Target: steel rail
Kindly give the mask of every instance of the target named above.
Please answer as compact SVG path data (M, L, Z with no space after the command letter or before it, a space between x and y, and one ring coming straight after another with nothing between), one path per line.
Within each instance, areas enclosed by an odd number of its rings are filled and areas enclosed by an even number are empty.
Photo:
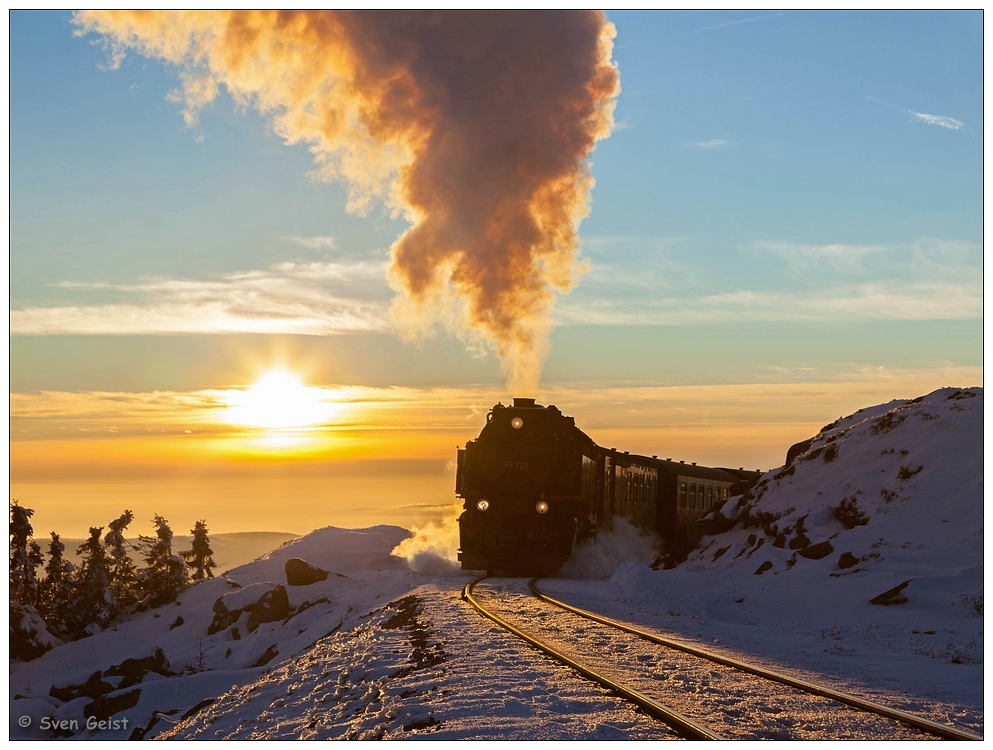
M684 738L697 740L720 740L727 739L708 728L655 701L649 697L587 667L542 641L526 633L483 606L472 594L473 586L489 576L482 576L466 584L461 596L482 615L521 638L544 653L574 669L584 676L605 687L621 697L634 703L649 715L671 727Z
M585 618L616 628L657 644L693 655L792 687L814 695L831 699L865 711L880 715L909 725L928 733L952 740L984 740L981 736L953 727L941 724L916 715L807 681L724 656L705 649L653 634L573 606L545 594L538 589L535 578L528 582L528 587L537 598Z

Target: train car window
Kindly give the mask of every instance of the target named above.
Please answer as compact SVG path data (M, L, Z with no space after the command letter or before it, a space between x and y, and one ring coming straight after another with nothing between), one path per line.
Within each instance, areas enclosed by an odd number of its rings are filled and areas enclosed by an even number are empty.
M689 494L689 509L696 510L696 483L690 483Z
M708 510L713 506L714 502L714 489L713 485L709 485L707 495L707 508Z
M680 482L679 507L683 508L687 507L687 482Z

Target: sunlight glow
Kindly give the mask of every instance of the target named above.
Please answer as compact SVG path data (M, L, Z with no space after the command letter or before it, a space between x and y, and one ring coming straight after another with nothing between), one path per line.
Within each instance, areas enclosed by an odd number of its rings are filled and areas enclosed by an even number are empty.
M296 376L285 371L272 371L267 373L248 390L230 392L226 398L229 405L227 420L233 423L257 428L272 429L294 428L317 425L331 417L338 409L338 404L327 402L325 392L318 388L305 386Z

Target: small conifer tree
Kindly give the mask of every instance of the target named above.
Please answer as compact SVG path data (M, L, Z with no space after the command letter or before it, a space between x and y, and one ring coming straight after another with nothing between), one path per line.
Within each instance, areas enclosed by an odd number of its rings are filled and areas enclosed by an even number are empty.
M33 510L19 505L16 500L10 503L10 548L9 567L10 599L19 603L34 606L38 600L39 588L36 570L43 561L40 546L32 539L33 529L29 519L33 514Z
M65 546L57 533L51 531L51 541L49 545L49 560L45 567L46 574L40 585L39 611L45 621L49 631L54 635L63 639L69 638L73 630L72 614L70 606L74 593L73 573L75 568L73 564L64 558Z
M117 613L127 610L139 600L139 594L137 588L137 574L135 565L128 553L128 543L122 534L133 520L134 516L131 510L126 510L120 517L108 525L109 530L104 539L104 544L107 548L111 573L110 589L114 598L114 607Z
M141 536L140 540L147 566L140 572L139 581L143 596L142 605L150 607L156 607L174 600L187 584L186 566L183 560L172 553L172 543L173 533L164 517L157 515L152 519L157 532L155 537Z
M78 635L82 635L85 631L94 632L94 628L103 628L115 614L113 594L110 587L111 581L110 564L100 538L104 527L90 527L90 538L76 552L82 557L76 581L76 590L72 608L78 615Z
M196 581L213 578L213 569L217 566L212 558L213 552L209 545L208 529L204 520L198 520L191 532L193 536L191 550L181 553L191 571L191 579Z

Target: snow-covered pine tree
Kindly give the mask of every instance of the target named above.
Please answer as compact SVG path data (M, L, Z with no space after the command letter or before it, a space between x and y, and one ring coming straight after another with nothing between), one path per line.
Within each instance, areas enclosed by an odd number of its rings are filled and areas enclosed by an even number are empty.
M191 579L195 581L213 578L212 570L217 566L212 558L212 550L209 545L208 529L204 520L198 520L191 532L193 537L191 550L181 553L191 571Z
M72 618L69 605L74 595L73 573L76 567L64 557L65 546L57 533L51 531L51 541L49 545L49 560L45 567L46 574L40 585L39 611L51 633L64 640L69 638L73 630Z
M16 500L10 503L10 549L9 566L10 600L34 606L37 602L39 590L36 569L43 561L41 550L38 544L32 540L33 529L29 519L33 514L33 510L19 505Z
M29 519L33 514L33 510L19 505L15 500L10 503L9 612L9 637L8 641L10 658L14 660L35 658L62 642L50 634L35 607L38 603L40 588L36 572L43 559L40 547L32 538L33 529Z
M139 575L139 583L143 595L142 606L156 607L174 600L187 584L186 566L183 560L172 553L172 543L173 533L164 517L156 515L153 520L156 531L156 537L140 536L140 543L143 549L147 567L143 569Z
M74 636L79 637L86 633L91 633L105 626L114 614L114 601L110 586L111 579L110 564L101 541L102 527L90 527L90 538L76 551L82 557L76 580L75 595L70 609L79 616L74 628Z
M104 539L111 566L111 591L113 595L116 613L126 611L139 600L136 566L128 553L129 544L122 534L134 518L132 510L126 510L120 517L108 525L109 530Z

